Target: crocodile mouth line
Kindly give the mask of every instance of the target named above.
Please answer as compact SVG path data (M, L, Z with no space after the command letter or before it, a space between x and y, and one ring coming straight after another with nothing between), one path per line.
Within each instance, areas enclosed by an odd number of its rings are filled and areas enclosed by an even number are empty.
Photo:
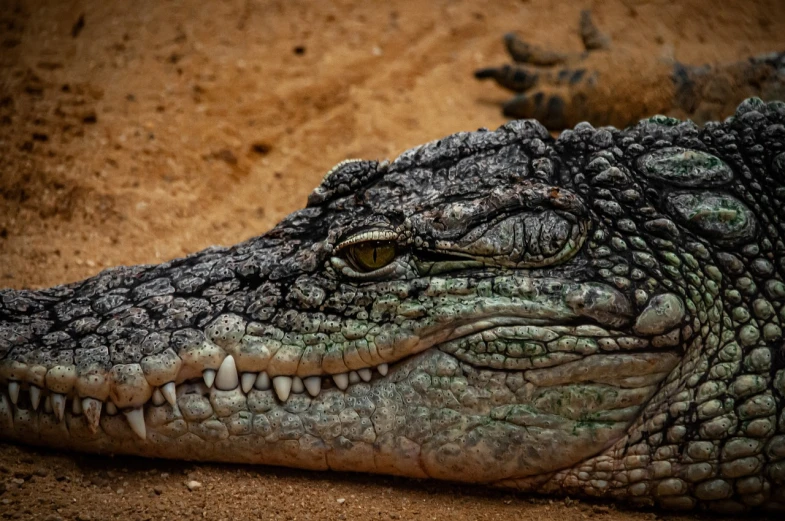
M138 405L124 408L118 407L109 395L104 400L89 396L80 396L76 390L66 393L10 379L5 393L0 393L0 415L12 429L16 410L51 415L55 422L67 422L67 418L83 415L91 431L97 432L102 416L125 415L132 430L142 439L146 439L145 410L169 404L175 410L182 395L196 394L208 397L212 393L241 393L246 400L253 391L270 392L282 407L295 396L317 398L324 390L335 389L350 393L350 387L359 384L373 385L414 357L430 349L437 349L474 368L501 371L521 371L552 368L582 359L587 356L620 353L640 354L664 351L652 347L647 339L626 335L623 331L602 327L591 320L579 318L567 322L507 315L499 315L459 320L427 332L414 344L408 338L406 353L391 361L334 374L325 374L302 377L297 375L272 375L267 372L239 372L233 354L225 356L217 370L205 368L199 376L189 376L183 371L173 380L152 388L148 398ZM476 350L466 349L473 342Z

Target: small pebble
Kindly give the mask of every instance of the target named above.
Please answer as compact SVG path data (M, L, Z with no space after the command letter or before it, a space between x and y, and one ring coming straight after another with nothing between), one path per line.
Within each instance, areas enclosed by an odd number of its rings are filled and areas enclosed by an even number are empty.
M191 491L197 490L198 489L202 487L202 484L198 481L194 480L190 480L185 483L187 488Z
M346 498L338 498L337 501L338 504L344 504L346 500L344 499Z

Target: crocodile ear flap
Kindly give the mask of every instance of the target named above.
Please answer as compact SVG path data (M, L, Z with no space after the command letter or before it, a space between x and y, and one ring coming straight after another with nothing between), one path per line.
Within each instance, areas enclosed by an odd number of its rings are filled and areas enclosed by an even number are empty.
M318 206L339 197L355 192L368 183L384 174L389 164L386 160L381 162L356 159L348 159L337 164L326 174L321 183L308 197L307 207Z

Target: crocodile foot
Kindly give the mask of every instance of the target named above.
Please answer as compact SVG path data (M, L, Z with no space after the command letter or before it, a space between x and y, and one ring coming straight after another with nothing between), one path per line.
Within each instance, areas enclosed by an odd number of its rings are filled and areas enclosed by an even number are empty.
M500 86L518 93L502 106L505 116L517 119L537 119L550 130L569 128L582 121L589 121L595 125L627 126L653 114L662 114L683 119L690 119L699 124L728 117L743 99L754 96L768 100L785 99L785 52L772 53L736 62L695 66L657 57L641 55L624 48L611 46L610 38L596 27L588 10L583 10L580 17L579 30L585 51L580 53L562 53L528 43L512 33L505 34L504 41L514 64L479 69L474 73L477 79L494 79Z

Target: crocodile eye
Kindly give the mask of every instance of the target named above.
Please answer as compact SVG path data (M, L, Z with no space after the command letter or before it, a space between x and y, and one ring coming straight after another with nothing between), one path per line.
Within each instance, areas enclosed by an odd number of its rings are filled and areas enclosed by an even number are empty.
M367 241L349 245L346 249L347 256L357 269L364 272L376 270L388 265L393 261L396 255L396 247L395 243L387 241Z
M338 268L347 276L354 277L363 275L376 276L382 274L379 270L389 266L388 270L394 268L391 265L399 253L398 241L399 237L397 232L390 230L372 229L357 233L339 243L336 249L337 254L333 261L343 264L344 268Z

